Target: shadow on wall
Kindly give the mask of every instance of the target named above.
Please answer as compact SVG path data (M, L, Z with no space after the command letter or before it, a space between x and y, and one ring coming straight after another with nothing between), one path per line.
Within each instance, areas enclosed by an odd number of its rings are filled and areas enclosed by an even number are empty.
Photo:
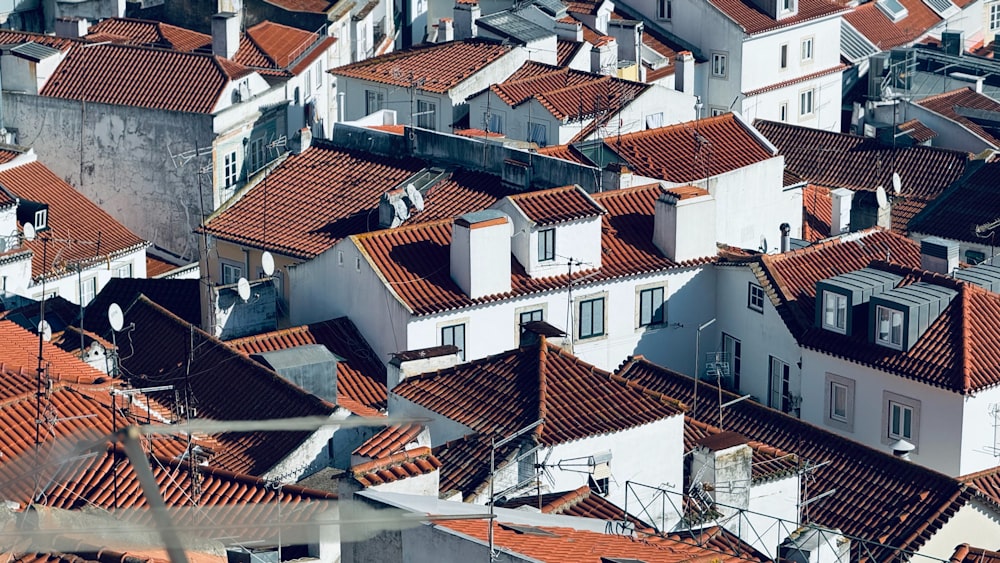
M664 323L655 328L648 328L636 344L634 354L643 356L651 362L690 376L695 373L694 361L698 326L715 317L715 271L710 266L702 269L667 298ZM699 362L704 372L706 353L721 351L721 341L716 326L711 326L702 331L699 351Z
M270 279L251 281L249 297L245 300L239 295L237 284L210 288L215 294L215 335L222 340L226 340L277 330L277 296L274 284Z

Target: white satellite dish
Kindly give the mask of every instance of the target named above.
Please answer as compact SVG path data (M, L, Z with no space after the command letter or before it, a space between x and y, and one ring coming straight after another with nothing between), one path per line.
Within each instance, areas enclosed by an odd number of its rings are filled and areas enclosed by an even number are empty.
M42 339L46 342L50 342L52 338L52 329L50 324L47 321L43 320L38 324L38 332L42 335Z
M901 191L901 178L898 172L893 172L892 179L892 184L895 195L899 195Z
M122 310L117 303L112 303L109 307L107 312L109 324L114 331L117 332L121 331L124 319Z
M768 242L765 236L761 235L759 251L764 254L768 253Z
M270 252L266 251L262 253L261 259L262 269L263 269L265 276L271 276L274 272L275 265L273 257Z
M392 202L393 208L394 206L396 216L400 222L406 221L409 217L409 210L407 204L400 199L395 200L397 201Z
M30 223L25 223L22 228L23 232L23 236L25 240L29 241L33 241L36 236L36 232L34 226Z
M876 198L878 205L879 209L886 209L889 204L887 195L885 190L882 186L878 186L876 190Z
M412 204L417 211L423 211L424 207L424 202L423 197L419 190L411 183L406 186L405 191Z
M251 291L250 284L246 278L240 277L237 283L237 289L239 297L245 302L250 299Z

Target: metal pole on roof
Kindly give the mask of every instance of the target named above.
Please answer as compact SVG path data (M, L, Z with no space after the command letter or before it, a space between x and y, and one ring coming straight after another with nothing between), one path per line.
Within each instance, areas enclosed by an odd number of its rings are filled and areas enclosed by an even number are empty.
M697 412L698 392L698 386L700 371L699 367L700 363L700 341L702 330L716 322L716 318L713 318L699 326L697 329L695 353L694 378L694 394L692 406L692 418L696 419Z

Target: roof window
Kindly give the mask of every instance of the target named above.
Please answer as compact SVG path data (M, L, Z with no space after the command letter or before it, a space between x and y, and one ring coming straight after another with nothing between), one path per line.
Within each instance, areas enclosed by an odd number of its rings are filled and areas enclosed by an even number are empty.
M898 0L877 0L876 4L881 11L893 22L896 23L909 16L908 9Z

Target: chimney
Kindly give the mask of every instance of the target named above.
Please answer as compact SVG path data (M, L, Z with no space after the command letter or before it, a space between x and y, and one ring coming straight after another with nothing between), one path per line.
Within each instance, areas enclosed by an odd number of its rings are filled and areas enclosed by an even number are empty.
M830 236L835 236L850 231L851 213L852 200L854 193L852 190L844 188L839 188L831 190L832 210Z
M322 344L309 344L281 350L251 355L252 359L267 366L295 385L320 398L335 404L337 400L337 366L340 359Z
M695 60L691 51L682 51L676 54L674 62L675 66L674 81L674 86L675 90L691 95L694 93L694 72Z
M745 437L735 432L728 431L708 436L700 441L693 450L690 472L693 487L701 486L716 504L715 509L724 517L734 514L738 511L748 509L750 498L752 451Z
M964 36L962 31L944 31L941 35L942 48L946 54L954 56L961 56L964 51Z
M293 148L295 154L301 154L310 148L312 137L311 129L307 127L304 127L299 130L298 139L298 143Z
M604 168L602 182L603 189L607 190L612 189L623 189L631 187L633 183L634 174L625 163L610 163Z
M461 40L473 38L477 36L476 20L480 18L480 8L478 3L474 1L464 0L456 3L453 10L454 20L454 36L456 40Z
M239 47L240 37L240 23L239 18L236 13L228 12L220 12L212 16L212 51L214 55L228 59L232 59Z
M80 38L87 34L89 23L86 19L77 17L58 17L55 21L55 35L59 37L72 38Z
M789 252L790 248L790 235L791 229L789 223L782 223L779 227L781 235L780 239L781 243L781 253Z
M928 237L920 241L921 249L921 268L925 270L946 275L949 275L958 268L959 260L959 242L948 240L936 237Z
M417 375L449 368L457 365L460 361L460 350L454 345L445 345L422 349L402 352L393 354L387 368L387 386L389 391L407 378Z
M777 562L786 563L848 563L850 559L850 540L838 530L818 527L813 525L795 530L779 545Z
M705 190L695 186L683 186L678 188L672 188L660 195L655 204L653 242L664 256L675 262L679 262L717 255L715 199Z
M591 49L591 72L598 74L617 75L617 42L614 37L608 36L601 36Z
M494 210L488 209L467 214L455 219L453 223L450 250L450 263L451 277L469 298L476 299L490 295L507 293L511 291L511 246L512 224L507 214Z
M904 460L910 460L910 453L915 449L915 445L903 439L900 439L893 442L890 446L893 455Z
M554 23L554 31L558 39L568 41L581 42L584 40L583 35L583 28L581 23L577 21L564 21L556 20Z
M439 19L437 42L441 43L453 41L455 38L454 22L452 18L443 17Z

